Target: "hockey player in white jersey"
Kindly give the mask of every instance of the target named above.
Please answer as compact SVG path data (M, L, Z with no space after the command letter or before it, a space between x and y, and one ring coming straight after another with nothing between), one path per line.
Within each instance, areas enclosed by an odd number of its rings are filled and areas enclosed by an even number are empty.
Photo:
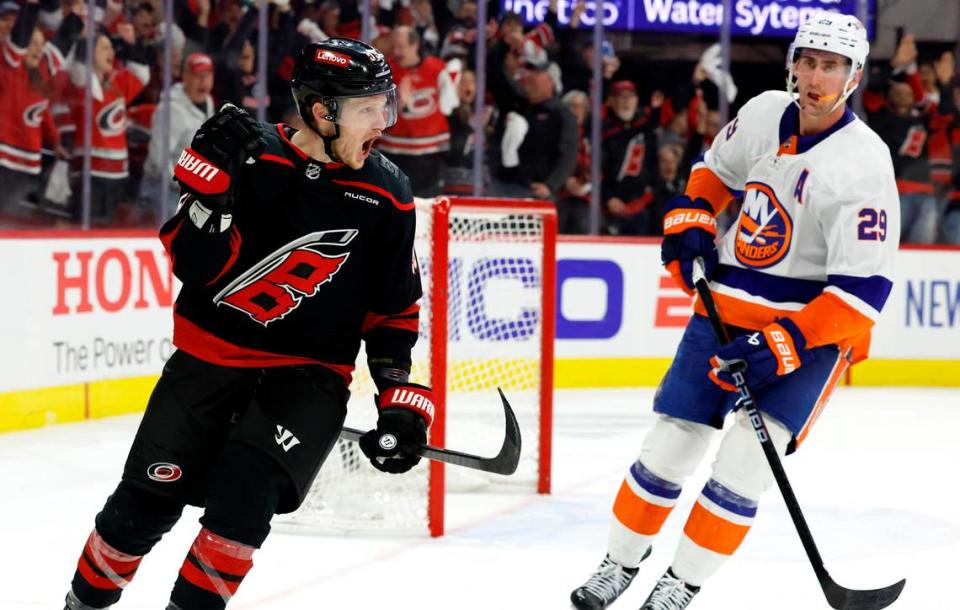
M746 364L746 382L753 391L772 438L781 456L801 445L848 366L867 357L871 330L889 294L899 231L899 204L890 154L881 139L846 107L846 100L860 82L869 47L863 25L854 17L824 12L800 27L787 58L787 91L768 91L750 100L720 134L692 172L684 195L669 201L664 214L663 262L686 292L693 294L692 263L702 256L717 305L735 340L720 345L699 302L653 403L659 416L616 495L606 557L593 575L570 595L575 608L604 609L622 594L651 550L651 544L677 501L685 481L703 459L711 439L736 404L730 366ZM687 607L705 582L738 548L753 523L761 496L774 481L754 431L742 412L737 412L733 426L724 434L710 477L688 517L671 566L656 585L640 610L679 610ZM744 198L739 218L715 246L716 216L735 196Z

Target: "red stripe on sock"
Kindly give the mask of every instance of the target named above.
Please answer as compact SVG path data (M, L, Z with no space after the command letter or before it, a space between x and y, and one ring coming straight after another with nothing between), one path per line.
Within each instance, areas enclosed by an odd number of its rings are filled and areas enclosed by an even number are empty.
M143 557L125 554L106 543L94 528L89 536L76 568L83 578L95 588L110 590L122 589L131 581L137 570Z
M197 587L221 596L226 601L235 594L240 583L223 580L215 575L213 580L209 575L198 568L191 562L187 558L184 562L179 573L188 582Z
M217 535L204 528L196 538L190 551L197 560L219 572L236 576L243 578L253 566L252 555L256 548L228 540Z

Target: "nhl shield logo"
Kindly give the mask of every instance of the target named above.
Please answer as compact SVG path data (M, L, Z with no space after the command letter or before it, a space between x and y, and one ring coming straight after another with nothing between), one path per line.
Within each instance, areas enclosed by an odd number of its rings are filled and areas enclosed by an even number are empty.
M307 165L305 172L306 177L311 180L315 180L319 178L321 171L321 167L317 164L311 163Z
M772 188L760 182L751 182L746 185L745 195L738 222L735 246L735 253L738 261L750 268L767 268L782 260L790 248L792 237L792 219Z

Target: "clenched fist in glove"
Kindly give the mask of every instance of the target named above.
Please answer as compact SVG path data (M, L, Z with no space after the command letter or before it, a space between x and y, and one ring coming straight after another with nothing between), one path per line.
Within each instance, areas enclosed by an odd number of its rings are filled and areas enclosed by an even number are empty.
M249 157L257 155L265 146L257 121L245 111L231 104L225 104L217 113L203 123L195 135L190 146L183 151L175 168L175 177L186 191L191 193L208 207L224 211L230 207L232 178Z
M691 296L695 290L692 275L693 261L700 256L704 262L704 272L707 279L711 278L718 263L718 254L715 242L717 230L717 223L712 206L705 200L700 198L693 200L683 194L672 198L665 207L663 224L664 234L661 249L662 262L683 290Z
M793 321L788 318L783 318L759 331L741 336L722 346L711 360L712 369L709 374L712 381L727 391L737 391L733 377L733 372L742 371L749 389L756 390L809 363L814 359L814 353L806 347L806 339Z
M434 398L431 388L416 384L408 384L390 387L377 396L376 401L379 413L377 427L363 435L359 441L361 450L371 461L372 465L380 471L397 474L406 472L416 465L420 460L417 450L426 443L426 434L434 415Z

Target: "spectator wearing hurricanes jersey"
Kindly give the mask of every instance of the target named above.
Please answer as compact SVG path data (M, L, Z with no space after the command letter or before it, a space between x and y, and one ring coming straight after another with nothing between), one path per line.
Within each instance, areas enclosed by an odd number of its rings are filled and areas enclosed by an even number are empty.
M577 160L577 131L576 120L560 101L557 93L561 88L559 68L554 63L542 64L528 64L521 77L526 98L523 112L508 112L494 135L499 146L492 163L494 178L491 185L491 194L506 197L533 197L543 199L554 199L564 186L567 178L573 173Z
M207 54L193 53L187 57L182 71L183 81L172 86L168 96L163 96L154 113L149 144L149 150L144 168L144 177L141 188L141 196L158 205L162 182L169 182L173 175L175 166L181 152L188 147L193 136L203 123L214 114L215 108L211 93L214 81L213 62ZM157 211L164 213L174 209L180 192L171 186L168 190L168 202ZM163 149L162 119L168 107L170 112L169 127L169 148Z
M659 121L659 109L663 101L663 95L657 92L651 97L651 108L640 108L636 86L629 79L613 82L608 103L609 109L602 128L603 173L602 198L607 215L608 229L611 233L619 235L654 235L658 233L659 215L650 207L654 200L652 187L656 164L656 131Z
M125 184L130 172L126 132L127 128L127 105L141 92L148 81L150 72L143 58L143 47L133 45L133 30L125 32L130 36L119 44L126 54L126 65L118 65L113 42L105 33L98 34L95 38L93 57L89 63L85 61L85 44L75 45L75 58L70 67L70 81L66 98L71 101L71 114L75 129L72 168L78 179L83 166L85 134L88 122L84 116L84 89L89 64L92 68L92 105L93 115L90 124L91 221L100 225L114 220L118 204L125 198ZM75 195L74 212L78 219L82 214L81 203L82 190L78 183L73 190Z
M931 137L940 129L945 129L945 116L953 112L952 96L949 92L940 95L940 104L924 104L924 92L916 66L917 50L911 35L906 35L901 41L889 65L875 64L870 77L868 91L864 97L864 107L868 111L870 124L889 147L893 159L901 208L901 241L908 243L933 243L936 238L940 213L930 160Z
M359 438L360 447L376 469L398 475L416 466L435 410L431 389L409 381L412 349L417 341L421 282L413 247L417 214L407 178L371 145L396 116L395 87L385 57L370 47L354 40L335 38L305 47L293 67L291 86L305 129L260 123L236 106L226 105L200 128L174 171L183 191L183 205L161 230L161 239L172 260L173 272L183 283L173 317L173 341L176 347L152 393L118 486L106 501L82 550L66 600L66 610L92 610L116 605L147 553L177 523L187 503L205 509L172 589L168 610L223 610L253 567L253 557L269 535L272 516L297 510L337 440L346 415L351 378L362 343L376 389L377 427ZM383 597L376 590L358 594L357 608L378 603Z
M449 114L459 105L459 96L443 61L434 56L421 56L419 34L410 26L397 26L392 33L392 56L390 62L398 88L399 113L396 125L383 134L378 146L410 179L414 194L421 197L430 197L439 194L444 157L450 146Z
M9 31L0 43L0 105L3 109L3 116L0 120L0 181L3 190L0 196L0 209L5 214L19 215L23 204L36 201L39 194L41 167L41 148L44 141L49 146L60 150L60 141L49 110L54 78L61 67L62 58L57 50L46 44L42 32L36 27L39 9L37 2L28 2L20 11L5 1L0 9L4 13L0 20L6 22L15 19Z

